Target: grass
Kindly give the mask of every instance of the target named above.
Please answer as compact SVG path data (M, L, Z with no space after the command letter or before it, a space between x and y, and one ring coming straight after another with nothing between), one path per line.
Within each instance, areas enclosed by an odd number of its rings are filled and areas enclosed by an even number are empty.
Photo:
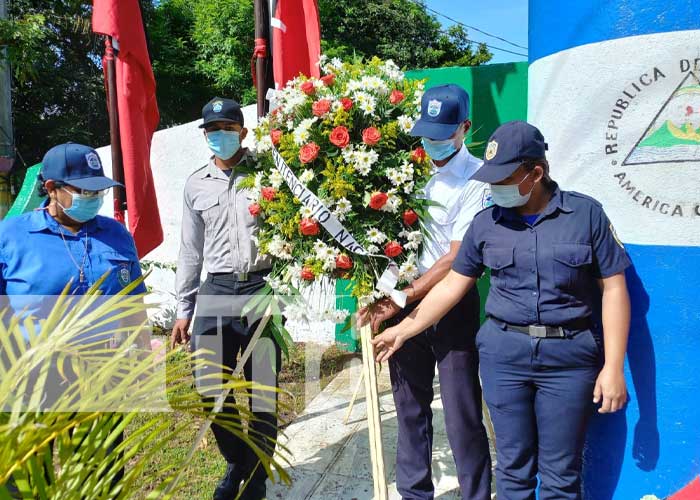
M209 430L203 443L193 456L191 463L187 464L175 498L179 500L199 500L211 498L214 488L225 471L225 463L218 450L213 434ZM297 415L301 413L306 405L306 379L307 349L304 343L295 343L290 350L289 358L284 360L279 376L280 388L285 392L280 395L281 411L279 417L281 425L292 422ZM177 412L163 414L163 419L191 419L191 425L186 432L176 438L144 472L142 481L134 498L144 498L152 488L153 478L159 468L159 464L182 460L187 454L203 421ZM334 345L323 352L320 363L320 390L324 388L355 354L343 351Z

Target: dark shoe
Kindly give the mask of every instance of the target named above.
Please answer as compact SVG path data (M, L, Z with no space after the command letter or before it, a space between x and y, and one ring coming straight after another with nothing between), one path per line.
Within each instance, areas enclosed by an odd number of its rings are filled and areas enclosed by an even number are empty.
M238 496L240 484L242 479L242 475L239 468L234 464L228 462L226 472L214 491L213 500L233 500Z

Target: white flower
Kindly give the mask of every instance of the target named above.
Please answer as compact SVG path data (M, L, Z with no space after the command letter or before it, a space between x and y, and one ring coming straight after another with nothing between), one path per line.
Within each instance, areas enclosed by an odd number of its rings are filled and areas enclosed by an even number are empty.
M313 180L314 176L314 175L313 171L309 169L305 169L298 177L299 181L303 183L304 184L306 184L312 180Z
M367 232L366 236L369 241L376 244L380 244L387 240L387 236L376 228L370 228Z
M259 190L261 189L262 185L262 180L264 176L264 172L260 171L259 171L255 174L254 183L254 187Z
M282 175L277 168L272 168L272 169L269 175L269 180L271 184L275 189L278 189L283 185L284 179Z
M343 197L339 199L336 203L336 210L343 213L347 213L351 211L352 207L350 201Z
M370 245L365 249L371 254L377 254L379 253L381 249L378 246L374 245Z
M409 254L409 255L405 262L400 266L399 271L399 280L406 281L410 282L417 278L419 274L418 268L415 262L415 254Z
M388 93L389 89L387 85L381 78L374 76L364 76L361 80L361 84L363 89L375 92L375 93L384 94Z
M354 98L359 108L363 111L365 115L373 115L376 109L376 101L375 97L368 93L363 91L359 91L354 93Z
M293 243L284 240L278 235L274 235L271 241L268 243L267 248L268 253L273 256L285 260L292 260L292 255Z
M413 181L406 183L403 188L404 193L408 194L412 194L414 189L415 185Z
M338 324L343 323L349 315L349 311L344 309L340 310L330 310L330 309L324 312L323 318L324 320L334 322L332 323Z
M256 141L255 145L253 149L259 154L264 153L271 150L273 145L271 138L269 134L265 134L259 139L261 140Z
M400 197L396 196L396 194L390 191L388 194L388 198L386 203L382 206L380 210L385 212L396 213L401 205L402 201Z
M290 131L294 130L294 124L293 120L287 120L286 123L286 128Z
M410 116L404 115L400 115L397 119L398 124L401 130L405 133L409 133L414 125L414 120Z
M354 80L347 81L346 90L349 93L356 92L362 90L363 90L363 85L361 81L352 79Z
M400 81L404 79L404 73L400 69L394 62L393 60L387 60L382 67L382 70L385 75L392 80L396 81Z
M316 240L313 245L314 250L317 254L323 251L328 247L327 246L324 242L320 240Z
M294 85L289 84L279 92L279 103L282 109L285 114L290 114L294 112L296 108L304 104L307 99L306 95Z
M305 144L308 140L310 136L309 130L314 123L316 122L317 118L315 117L313 118L309 118L302 120L299 124L294 130L293 135L295 144L299 146Z
M300 213L302 218L311 218L313 215L314 211L309 207L305 206L301 206L299 210Z

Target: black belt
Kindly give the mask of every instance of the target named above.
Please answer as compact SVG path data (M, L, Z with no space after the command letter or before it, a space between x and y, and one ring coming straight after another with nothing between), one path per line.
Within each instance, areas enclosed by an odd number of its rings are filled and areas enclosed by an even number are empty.
M495 322L506 329L528 335L537 338L567 338L567 332L585 330L591 328L591 321L587 318L574 321L562 326L534 325L514 325L494 318L490 318Z
M251 278L256 278L261 279L269 274L270 270L266 270L259 271L239 272L212 273L208 273L208 277L225 278L229 278L234 281L242 282L246 282L251 280Z

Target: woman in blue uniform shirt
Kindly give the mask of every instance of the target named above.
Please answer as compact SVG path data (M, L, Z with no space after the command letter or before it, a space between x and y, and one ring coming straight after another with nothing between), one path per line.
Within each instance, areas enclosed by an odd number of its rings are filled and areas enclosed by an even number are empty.
M494 205L478 214L467 231L450 274L427 295L416 311L401 323L374 338L377 361L388 359L408 339L437 321L472 288L486 267L491 268L491 285L486 307L488 318L477 335L483 390L496 433L497 465L497 496L503 500L534 500L539 475L541 500L581 499L581 458L587 421L597 403L600 414L621 410L627 397L623 368L630 320L630 306L624 271L631 263L601 205L590 197L562 190L549 178L544 139L539 130L524 122L509 122L496 129L486 148L484 166L471 178L490 183ZM593 312L599 309L602 293L603 352Z
M50 300L41 300L60 294L68 282L73 280L68 294L82 295L106 272L111 271L99 289L105 295L113 295L142 275L133 239L128 231L114 219L97 215L102 205L106 190L120 184L105 176L99 157L93 148L82 145L69 143L54 147L45 154L39 177L41 182L40 193L47 197L41 208L3 221L0 225L0 295L6 295L12 310L19 312L26 308L23 314L43 318L50 310ZM142 283L132 293L142 293L147 291Z

